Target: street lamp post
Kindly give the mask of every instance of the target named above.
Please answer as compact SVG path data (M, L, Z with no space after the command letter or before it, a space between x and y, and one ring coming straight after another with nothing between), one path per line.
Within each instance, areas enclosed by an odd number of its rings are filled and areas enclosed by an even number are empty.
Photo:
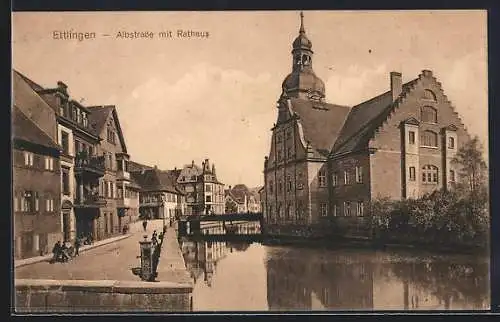
M165 196L162 192L161 197L162 204L162 208L163 216L162 214L163 220L163 227L165 227Z

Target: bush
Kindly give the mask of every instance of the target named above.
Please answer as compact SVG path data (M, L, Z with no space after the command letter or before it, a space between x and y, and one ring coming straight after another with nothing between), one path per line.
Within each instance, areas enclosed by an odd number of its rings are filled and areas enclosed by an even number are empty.
M372 204L372 226L376 239L395 239L402 242L410 242L425 241L429 243L468 244L478 244L485 245L488 239L489 223L489 217L487 209L484 204L480 207L475 205L470 197L461 195L456 191L439 190L425 195L418 199L408 199L400 201L392 201L386 198L375 200Z

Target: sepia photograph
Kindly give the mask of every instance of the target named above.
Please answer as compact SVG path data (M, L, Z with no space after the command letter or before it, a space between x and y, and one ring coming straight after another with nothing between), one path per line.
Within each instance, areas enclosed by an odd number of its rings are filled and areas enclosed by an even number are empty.
M12 314L148 313L245 312L261 313L475 311L490 311L490 198L489 179L487 10L390 10L384 11L280 10L272 11L57 11L12 13L11 202L13 281Z

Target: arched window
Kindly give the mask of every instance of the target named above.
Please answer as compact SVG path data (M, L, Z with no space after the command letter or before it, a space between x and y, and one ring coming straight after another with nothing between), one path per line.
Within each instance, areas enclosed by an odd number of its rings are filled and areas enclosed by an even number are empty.
M425 106L421 108L421 120L422 122L433 123L437 123L437 110L434 108L430 106Z
M426 165L422 167L422 182L425 183L437 184L438 182L438 169L436 166L430 165Z
M421 135L421 144L422 146L433 147L437 147L438 138L436 133L432 131L426 130L427 131L423 131Z
M428 100L436 101L436 97L434 93L431 90L425 89L422 98Z

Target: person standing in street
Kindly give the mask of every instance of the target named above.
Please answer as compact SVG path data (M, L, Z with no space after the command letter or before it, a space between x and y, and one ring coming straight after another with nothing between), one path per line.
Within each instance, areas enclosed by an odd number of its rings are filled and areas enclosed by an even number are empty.
M74 256L79 256L79 249L81 245L81 241L79 237L76 237L74 243L75 252Z
M148 220L144 219L143 223L142 223L144 231L146 231L147 227L147 221Z

